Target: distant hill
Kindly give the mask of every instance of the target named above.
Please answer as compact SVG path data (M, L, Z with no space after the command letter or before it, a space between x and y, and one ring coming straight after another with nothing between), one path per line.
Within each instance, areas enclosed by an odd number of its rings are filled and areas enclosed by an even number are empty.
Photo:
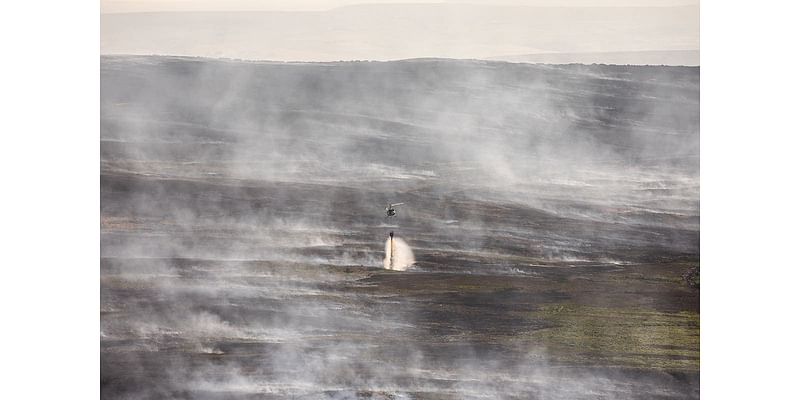
M550 64L567 64L571 63L590 64L642 65L673 65L700 66L700 50L668 50L666 51L646 51L612 52L566 53L551 53L514 55L495 57L489 57L488 59L501 61Z
M101 54L143 54L180 55L286 61L388 60L427 57L467 59L496 59L541 62L582 62L638 64L696 64L697 57L685 53L699 50L699 6L659 7L542 7L424 4L366 5L344 7L322 12L169 12L105 14L101 16Z

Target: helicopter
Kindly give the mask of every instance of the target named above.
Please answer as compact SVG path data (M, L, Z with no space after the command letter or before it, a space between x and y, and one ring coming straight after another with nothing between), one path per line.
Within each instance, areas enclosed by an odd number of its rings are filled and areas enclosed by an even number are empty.
M399 205L403 205L405 203L395 203L393 204L389 204L385 209L387 217L391 217L396 216L396 211L394 207Z

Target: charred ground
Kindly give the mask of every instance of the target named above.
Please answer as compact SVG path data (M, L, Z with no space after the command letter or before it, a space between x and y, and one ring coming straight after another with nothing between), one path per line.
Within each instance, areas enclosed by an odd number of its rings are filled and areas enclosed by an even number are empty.
M684 277L699 266L699 69L678 67L557 66L445 60L420 60L380 63L256 63L168 57L102 57L101 64L101 392L104 398L174 397L195 398L375 397L402 398L694 398L699 396L699 288ZM384 238L392 229L413 247L418 263L410 272L380 270ZM405 201L396 219L385 219L382 208L390 201Z

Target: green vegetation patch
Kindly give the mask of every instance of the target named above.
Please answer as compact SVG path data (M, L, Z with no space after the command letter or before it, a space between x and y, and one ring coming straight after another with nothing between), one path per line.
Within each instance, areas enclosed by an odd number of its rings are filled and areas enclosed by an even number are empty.
M672 313L633 308L611 308L563 304L555 304L542 307L526 316L553 322L554 327L531 332L524 336L534 344L546 346L555 360L569 363L594 364L666 370L699 370L700 351L699 346L700 320L699 314L687 311Z

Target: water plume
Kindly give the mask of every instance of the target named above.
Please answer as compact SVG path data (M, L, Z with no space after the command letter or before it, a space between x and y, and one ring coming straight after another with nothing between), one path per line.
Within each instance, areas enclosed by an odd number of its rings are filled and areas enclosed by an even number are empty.
M409 245L403 240L390 233L390 237L386 240L385 249L384 268L387 269L399 271L406 271L409 267L415 263L413 252Z

